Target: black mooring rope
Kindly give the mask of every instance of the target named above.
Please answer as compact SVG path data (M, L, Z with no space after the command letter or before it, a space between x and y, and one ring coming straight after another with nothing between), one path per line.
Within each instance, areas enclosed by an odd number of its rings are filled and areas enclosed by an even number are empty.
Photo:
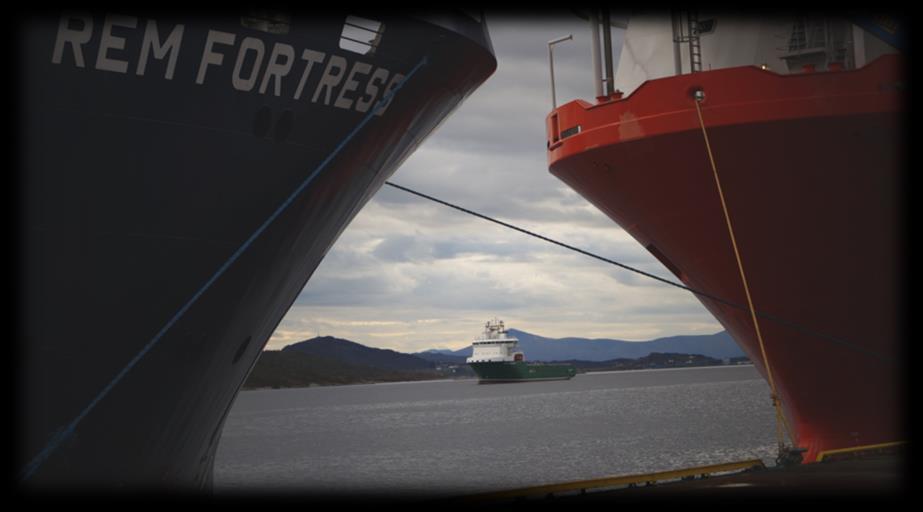
M482 219L562 247L647 277L671 286L679 288L720 303L730 307L749 312L748 307L713 295L649 273L633 267L547 237L465 208L391 182L386 180L386 185ZM841 339L817 331L795 322L785 320L764 312L756 311L757 316L767 319L797 332L830 342L873 357L885 363L895 363L894 358Z

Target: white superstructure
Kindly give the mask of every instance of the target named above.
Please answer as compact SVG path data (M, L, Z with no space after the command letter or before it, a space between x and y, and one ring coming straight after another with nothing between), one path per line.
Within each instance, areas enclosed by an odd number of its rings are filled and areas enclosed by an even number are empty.
M472 356L466 359L466 363L497 362L523 361L523 353L515 351L519 340L508 335L503 322L495 318L487 322L481 336L474 340Z
M835 65L848 69L857 68L885 53L892 53L896 50L845 19L788 16L747 17L703 12L681 12L633 13L628 22L614 75L614 87L628 95L645 81L680 74L739 66L756 65L780 74L804 72L806 66L819 71L830 69Z

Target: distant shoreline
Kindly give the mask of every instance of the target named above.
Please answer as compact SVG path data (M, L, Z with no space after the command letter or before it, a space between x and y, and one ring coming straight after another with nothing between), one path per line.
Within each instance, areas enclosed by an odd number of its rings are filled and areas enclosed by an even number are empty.
M296 388L421 381L465 380L478 378L463 354L440 354L429 352L409 354L366 346L356 342L331 336L317 337L288 345L280 350L264 350L242 386L244 390ZM751 361L744 355L729 355L729 344L740 350L725 332L704 336L678 336L651 340L644 355L636 355L638 344L617 340L547 339L521 331L509 330L515 333L529 357L526 361L547 364L566 364L574 366L578 374L587 373L652 369L702 367L745 364ZM600 343L609 345L608 349L600 350ZM633 345L629 351L625 344Z
M373 386L407 384L421 384L477 381L477 377L446 379L426 379L399 381L361 382L338 384L323 384L304 386L270 387L268 386L242 389L241 392L256 391L271 391L316 388L325 388L351 386ZM741 364L719 365L663 368L652 368L636 369L589 371L578 373L575 379L582 375L601 375L619 373L657 372L664 371L681 371L723 368L754 367L753 363L743 363Z
M611 370L589 371L583 372L583 374L604 374L617 373L640 372L670 371L683 370L709 369L722 368L749 367L754 367L752 362L748 363L721 365L699 366L683 367L661 368L626 369L624 370Z
M324 388L352 386L376 386L387 385L406 384L452 382L465 381L473 381L477 378L461 378L457 379L426 379L399 381L363 382L348 383L342 384L323 384L304 386L273 387L263 386L265 387L244 388L240 392L255 391L276 391L280 390Z

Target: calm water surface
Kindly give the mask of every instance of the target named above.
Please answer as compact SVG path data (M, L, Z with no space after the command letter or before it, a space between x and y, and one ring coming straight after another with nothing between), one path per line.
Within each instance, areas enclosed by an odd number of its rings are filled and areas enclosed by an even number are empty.
M475 380L398 383L241 392L226 422L215 462L214 487L216 495L244 491L288 491L350 495L394 493L434 496L468 493L760 458L768 464L775 458L774 417L767 385L752 366L633 371L581 374L568 381L478 385Z

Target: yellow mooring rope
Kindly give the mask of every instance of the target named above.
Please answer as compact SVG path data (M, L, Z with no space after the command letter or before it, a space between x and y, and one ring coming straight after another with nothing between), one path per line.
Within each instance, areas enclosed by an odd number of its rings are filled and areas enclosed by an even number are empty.
M700 92L696 95L695 102L698 119L701 127L718 192L741 278L758 341L769 384L771 389L771 396L776 414L776 423L777 437L780 454L785 450L783 425L794 445L794 437L782 411L781 402L778 396L773 377L773 373L767 356L761 332L737 244L713 155L699 104L703 99Z

